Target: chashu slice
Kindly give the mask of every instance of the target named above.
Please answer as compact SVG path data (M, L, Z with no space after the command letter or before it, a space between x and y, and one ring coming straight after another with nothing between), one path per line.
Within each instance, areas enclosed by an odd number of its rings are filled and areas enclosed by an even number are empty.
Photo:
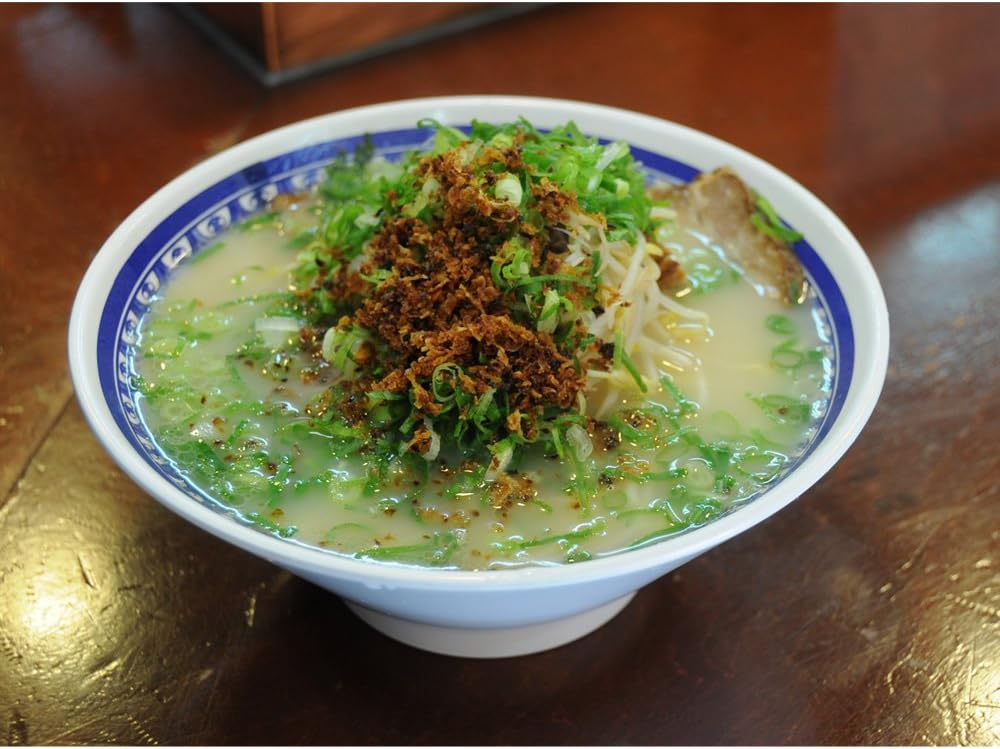
M757 228L750 218L756 211L755 198L744 182L730 169L724 167L699 176L688 185L672 187L660 194L672 201L670 207L676 212L678 223L706 235L724 248L729 259L741 268L753 283L761 287L768 296L793 304L801 302L805 295L806 283L801 263L789 245Z

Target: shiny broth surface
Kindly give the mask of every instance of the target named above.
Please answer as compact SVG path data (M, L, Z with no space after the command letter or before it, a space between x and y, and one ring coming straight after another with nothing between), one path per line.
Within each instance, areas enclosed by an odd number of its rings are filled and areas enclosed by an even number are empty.
M134 364L142 412L156 441L194 485L219 502L233 507L264 530L336 552L395 563L483 570L531 564L572 563L642 545L699 526L741 505L768 487L807 446L826 407L832 384L832 348L815 298L792 308L760 294L709 239L679 226L658 240L673 252L694 282L682 302L710 316L709 335L676 336L699 363L685 371L664 367L675 389L657 388L624 404L618 417L591 431L594 486L578 491L571 462L532 452L508 469L514 480L502 490L459 456L442 454L436 461L400 461L373 482L373 465L362 457L338 457L330 434L316 428L306 406L338 377L331 367L306 358L297 347L294 312L284 306L295 250L288 247L289 228L312 221L307 208L298 208L278 221L229 230L218 245L201 252L166 287L143 322Z

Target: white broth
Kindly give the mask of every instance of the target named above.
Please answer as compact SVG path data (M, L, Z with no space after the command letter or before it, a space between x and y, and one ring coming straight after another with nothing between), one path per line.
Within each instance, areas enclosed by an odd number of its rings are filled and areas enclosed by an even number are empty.
M534 453L511 466L510 484L502 492L458 458L443 454L429 464L425 484L410 460L390 465L377 483L371 480L372 465L362 457L337 455L338 435L314 426L306 406L337 378L329 365L306 358L295 344L299 322L284 300L295 255L281 226L262 224L250 230L233 229L221 238L222 246L197 256L168 284L143 321L134 364L143 417L160 446L192 483L217 501L233 507L264 530L339 553L396 563L433 565L469 569L574 562L627 549L704 524L750 500L780 476L808 444L827 405L832 375L832 346L825 340L815 298L793 308L762 295L701 236L676 228L665 240L687 271L703 281L683 297L683 304L710 316L710 335L698 334L682 342L699 363L691 368L664 367L682 398L660 387L623 405L617 422L590 430L595 450L587 459L597 484L588 501L564 488L574 477L574 465ZM287 222L309 223L309 215L301 210Z

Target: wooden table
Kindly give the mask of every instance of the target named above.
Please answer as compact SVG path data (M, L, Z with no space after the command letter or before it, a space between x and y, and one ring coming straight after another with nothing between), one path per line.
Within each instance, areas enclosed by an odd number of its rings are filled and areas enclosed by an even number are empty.
M555 6L269 92L170 11L161 7L9 6L0 11L0 630L0 742L17 743L876 743L995 743L1000 741L1000 394L1000 9L996 6ZM480 662L433 656L387 640L355 619L337 598L208 536L167 512L124 477L91 435L72 396L65 357L67 320L77 281L106 236L143 199L183 169L242 138L309 116L372 102L425 95L494 92L560 96L636 109L705 130L764 157L817 193L852 228L871 257L886 290L893 327L889 378L872 420L847 455L815 488L773 519L651 585L612 623L571 646L527 658Z

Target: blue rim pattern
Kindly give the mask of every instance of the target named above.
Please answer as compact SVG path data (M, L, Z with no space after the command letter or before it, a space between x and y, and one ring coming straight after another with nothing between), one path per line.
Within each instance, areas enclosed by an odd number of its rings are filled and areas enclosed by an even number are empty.
M303 148L251 165L205 189L168 216L141 241L117 273L101 314L97 342L99 380L106 404L121 432L148 465L194 500L245 523L238 511L212 498L185 479L157 447L140 414L132 385L134 348L139 323L161 287L186 259L210 244L229 227L262 209L277 194L307 190L323 178L325 167L340 155L352 152L365 136L354 136ZM793 246L816 293L821 320L829 329L833 349L834 373L830 400L816 433L801 454L786 468L786 475L807 458L831 429L845 403L854 372L855 348L853 327L846 301L830 270L806 239ZM406 129L370 134L377 153L390 159L427 143L433 131L426 129ZM696 168L663 155L632 146L632 152L652 176L687 183L701 173Z

